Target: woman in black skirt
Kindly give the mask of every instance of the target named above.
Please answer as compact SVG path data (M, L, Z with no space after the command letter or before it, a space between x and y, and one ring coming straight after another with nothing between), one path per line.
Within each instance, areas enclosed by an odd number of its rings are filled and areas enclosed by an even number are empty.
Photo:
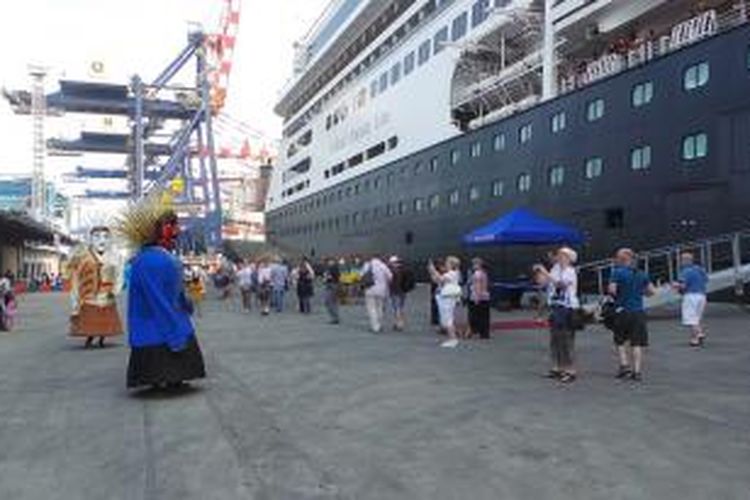
M132 261L128 295L128 329L131 352L127 375L127 388L137 388L143 386L175 388L182 386L186 381L205 377L204 363L191 318L192 305L186 296L183 286L181 262L171 253L180 230L175 212L163 208L154 200L148 200L132 208L120 224L120 232L141 248Z

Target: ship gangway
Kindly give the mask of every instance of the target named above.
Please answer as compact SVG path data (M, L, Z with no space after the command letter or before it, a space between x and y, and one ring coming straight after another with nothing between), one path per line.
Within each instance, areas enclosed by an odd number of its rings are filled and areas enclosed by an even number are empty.
M729 291L739 298L745 297L746 287L750 281L750 229L656 248L638 253L638 266L648 274L657 287L657 294L647 297L645 303L646 308L651 309L678 304L682 298L672 285L678 280L680 268L680 255L685 252L691 252L695 257L696 261L706 269L709 278L707 288L709 294ZM605 296L610 273L615 264L613 258L584 264L579 267L579 275L583 294L587 302L594 302Z

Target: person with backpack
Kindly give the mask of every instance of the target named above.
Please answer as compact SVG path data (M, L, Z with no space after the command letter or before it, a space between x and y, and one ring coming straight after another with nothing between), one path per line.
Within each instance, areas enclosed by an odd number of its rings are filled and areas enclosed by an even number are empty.
M407 267L399 257L394 255L389 260L389 267L393 276L390 286L390 301L394 316L394 322L393 329L396 331L402 331L405 326L405 303L407 294L415 288L416 282L413 272Z
M636 267L634 251L628 248L623 248L617 251L615 258L615 266L612 271L608 288L609 295L613 296L616 309L616 316L614 322L614 342L617 348L619 360L619 368L615 378L622 379L629 378L637 382L642 381L642 370L644 351L648 344L648 330L643 297L656 294L656 289L647 274Z
M386 299L389 293L390 284L393 278L393 274L386 264L379 257L375 256L366 262L361 271L360 276L360 285L364 290L366 308L369 319L371 329L373 333L380 333L382 329L382 320Z
M311 299L314 294L314 284L315 274L313 269L307 258L303 258L295 272L296 289L297 293L300 313L305 314L311 314Z
M340 324L339 307L339 301L341 274L340 264L335 259L330 258L327 262L323 276L323 280L325 288L324 295L324 303L329 315L331 324Z

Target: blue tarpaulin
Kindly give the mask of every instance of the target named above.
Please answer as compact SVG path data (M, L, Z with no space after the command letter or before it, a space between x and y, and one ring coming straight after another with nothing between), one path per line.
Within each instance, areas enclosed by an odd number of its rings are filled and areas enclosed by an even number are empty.
M473 231L463 237L463 243L473 246L486 245L537 245L565 243L570 244L577 244L582 242L584 238L580 231L575 228L558 223L540 216L528 210L520 208L510 212L488 224Z

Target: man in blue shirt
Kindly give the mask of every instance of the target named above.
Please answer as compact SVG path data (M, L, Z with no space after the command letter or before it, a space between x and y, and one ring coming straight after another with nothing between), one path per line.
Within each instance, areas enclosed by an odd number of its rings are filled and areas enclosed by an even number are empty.
M283 312L284 306L284 299L285 293L288 287L289 273L288 267L278 256L275 261L271 266L270 270L271 290L271 305L277 313Z
M635 253L630 248L622 248L616 253L615 260L616 264L611 274L608 292L614 298L618 313L614 330L614 341L618 350L619 362L619 369L617 373L617 379L629 378L635 381L640 381L642 377L643 352L648 343L648 335L647 322L643 298L654 294L655 290L648 275L635 266Z
M699 347L704 345L706 335L702 325L702 320L707 301L707 292L708 276L703 267L695 263L693 253L685 252L680 255L681 268L678 281L674 287L683 294L682 307L682 324L691 329L692 335L690 346Z

